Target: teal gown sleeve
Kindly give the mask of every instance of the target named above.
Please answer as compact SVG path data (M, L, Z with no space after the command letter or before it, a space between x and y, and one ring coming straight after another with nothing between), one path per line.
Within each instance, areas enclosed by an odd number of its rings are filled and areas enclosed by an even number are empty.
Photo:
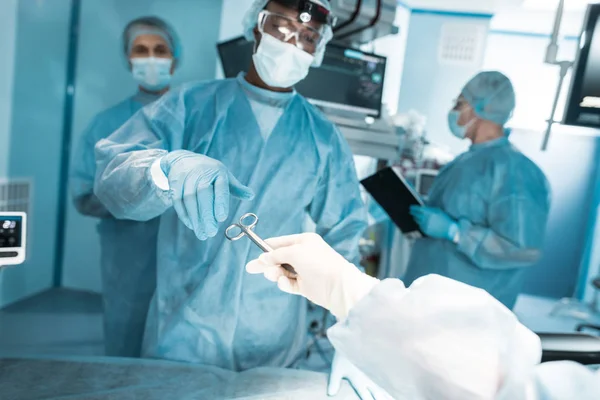
M170 93L136 113L132 118L110 136L97 144L95 149L97 166L94 189L95 194L112 214L119 219L146 221L161 215L173 205L168 192L157 187L152 179L150 170L153 163L165 156L170 150L179 148L184 134L186 118L185 90Z
M478 226L465 219L458 220L460 235L458 243L458 250L471 260L477 267L484 269L509 269L528 266L536 262L541 256L545 230L549 211L549 193L533 197L526 194L511 194L510 182L504 182L506 195L491 200L488 206L488 213L489 227ZM541 196L546 202L538 200Z

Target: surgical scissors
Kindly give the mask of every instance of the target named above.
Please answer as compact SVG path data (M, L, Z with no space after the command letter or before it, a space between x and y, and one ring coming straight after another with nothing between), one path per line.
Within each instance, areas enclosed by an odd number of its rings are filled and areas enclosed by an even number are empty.
M252 213L247 213L240 218L239 222L228 227L225 232L226 238L231 241L236 241L247 235L252 242L264 252L273 252L272 248L253 231L253 228L258 224L258 217ZM288 272L287 277L296 279L297 273L291 265L287 264L282 264L281 267ZM232 233L236 230L240 230L239 234L232 236Z

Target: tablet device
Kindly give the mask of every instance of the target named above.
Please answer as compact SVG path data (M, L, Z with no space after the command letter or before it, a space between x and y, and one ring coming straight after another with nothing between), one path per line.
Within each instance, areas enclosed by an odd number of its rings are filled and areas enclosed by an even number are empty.
M394 223L405 234L416 232L421 233L418 225L410 214L410 207L414 205L423 206L424 203L419 195L414 189L401 175L396 173L390 166L361 181L361 183L387 214Z

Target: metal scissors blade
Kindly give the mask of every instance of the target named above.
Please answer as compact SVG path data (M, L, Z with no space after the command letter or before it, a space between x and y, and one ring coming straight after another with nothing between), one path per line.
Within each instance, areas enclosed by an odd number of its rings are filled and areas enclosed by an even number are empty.
M240 218L239 222L228 227L225 232L226 238L231 241L236 241L246 236L257 246L264 252L271 252L274 250L252 230L258 224L258 217L252 213L247 213ZM296 278L297 274L293 267L288 264L282 264L281 267L288 272L287 276L290 278ZM239 234L233 234L239 230Z

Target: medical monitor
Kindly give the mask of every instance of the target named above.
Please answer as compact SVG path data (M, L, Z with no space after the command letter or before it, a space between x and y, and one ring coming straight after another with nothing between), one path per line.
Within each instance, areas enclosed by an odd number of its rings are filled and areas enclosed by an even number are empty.
M600 4L590 4L588 8L580 41L579 50L574 70L564 118L564 125L600 128Z
M376 117L380 117L387 58L381 56L334 44L329 44L321 67L311 69L306 79L296 85L296 90L314 104L329 109ZM237 76L239 72L246 72L252 58L254 43L247 41L242 37L218 44L218 49L225 76L229 78Z
M6 212L0 211L0 268L4 266L22 264L25 260L26 238L26 214L18 212Z
M416 175L416 180L415 186L418 192L422 197L426 198L429 194L434 182L436 178L440 171L428 169L418 169Z

